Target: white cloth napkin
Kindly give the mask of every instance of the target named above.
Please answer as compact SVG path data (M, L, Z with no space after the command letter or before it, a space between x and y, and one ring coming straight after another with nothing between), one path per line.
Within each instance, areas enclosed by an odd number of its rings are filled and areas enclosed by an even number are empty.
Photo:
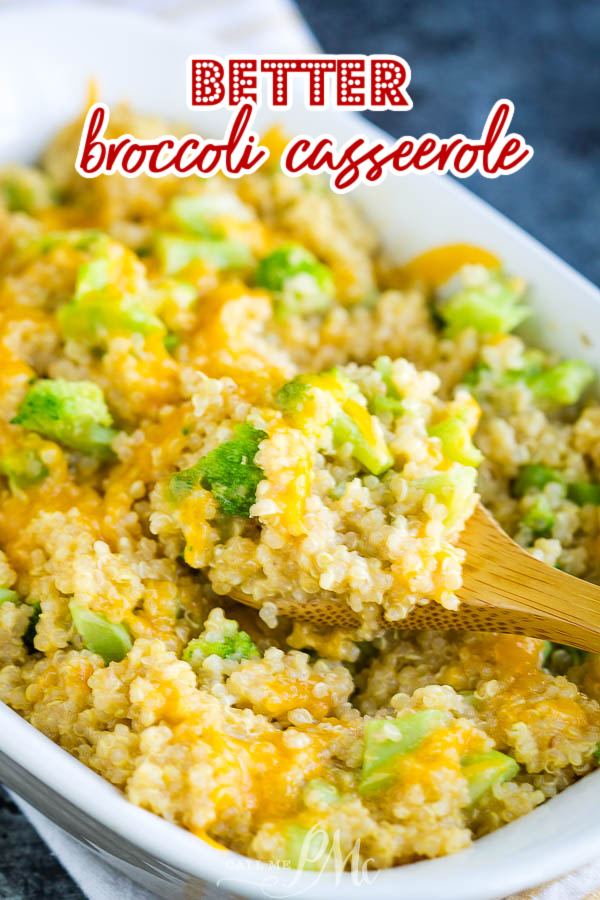
M316 52L319 48L313 36L290 0L216 0L128 0L117 5L137 8L182 24L187 30L201 26L205 48L210 42L206 37L211 34L220 47L230 48L230 52L263 53L293 53ZM119 873L73 839L18 796L10 795L89 900L158 900L156 896ZM600 861L590 864L553 882L506 899L508 900L600 900ZM114 5L110 0L102 0L102 5Z

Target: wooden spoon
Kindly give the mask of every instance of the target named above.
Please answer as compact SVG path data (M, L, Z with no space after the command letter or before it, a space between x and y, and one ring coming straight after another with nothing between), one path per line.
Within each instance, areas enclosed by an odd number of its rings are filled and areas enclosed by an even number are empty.
M413 630L428 629L471 631L485 630L540 637L586 650L600 653L600 587L565 573L534 558L513 541L482 506L478 505L460 537L459 544L467 553L463 569L463 584L457 593L461 603L457 611L450 611L433 602L414 608L405 619L394 622L381 621L384 627ZM301 599L281 596L272 598L281 614L330 626L356 627L360 622L353 612L341 599L305 596ZM230 596L246 605L257 607L261 605L250 596L236 590Z

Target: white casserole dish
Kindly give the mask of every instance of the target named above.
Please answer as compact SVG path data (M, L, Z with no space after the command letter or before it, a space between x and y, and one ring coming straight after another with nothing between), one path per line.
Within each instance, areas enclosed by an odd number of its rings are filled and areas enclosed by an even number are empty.
M591 859L600 849L600 771L589 776L537 810L453 856L372 874L360 884L349 873L342 876L292 873L213 848L183 830L128 803L116 789L59 748L4 705L0 704L0 780L84 843L160 896L169 898L278 897L300 896L320 900L404 897L413 900L492 900L557 876ZM126 12L58 6L25 7L0 13L0 161L33 159L53 132L82 108L89 76L98 77L104 99L111 103L125 99L141 111L188 121L198 133L221 135L230 114L226 111L191 113L185 107L185 65L188 54L219 53L218 47L163 22ZM600 337L600 292L546 249L456 183L436 176L389 177L382 186L358 189L353 196L384 236L388 252L400 261L436 244L464 242L480 244L500 256L509 270L524 277L532 285L531 300L536 315L527 329L537 342L598 364ZM334 112L309 112L301 107L278 116L292 133L333 133L341 143L357 132L379 137L383 134L355 116ZM260 130L274 114L263 110L258 125ZM409 115L403 125L411 132Z

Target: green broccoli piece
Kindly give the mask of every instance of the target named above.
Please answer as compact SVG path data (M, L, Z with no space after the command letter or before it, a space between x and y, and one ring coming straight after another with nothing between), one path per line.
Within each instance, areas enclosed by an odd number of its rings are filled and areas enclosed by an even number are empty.
M400 396L392 378L392 361L390 357L386 356L382 356L377 358L373 364L373 368L380 374L387 389L393 396L400 398Z
M154 332L165 332L165 326L161 321L133 298L123 294L114 288L107 287L101 290L87 292L58 310L57 317L64 337L74 340L84 342L96 347L105 347L107 337L111 334L123 334L138 333L145 336Z
M531 314L529 309L521 303L521 292L508 280L496 272L484 270L473 279L472 271L463 275L463 286L437 307L438 312L445 323L447 334L452 337L469 326L483 334L509 333Z
M0 605L6 602L10 602L14 604L17 604L21 602L21 599L18 593L15 591L5 587L0 587Z
M374 369L380 373L386 387L386 391L385 395L377 395L371 402L369 406L372 413L377 414L389 414L394 418L400 416L404 411L402 398L393 382L391 370L392 360L388 357L380 357L374 361Z
M374 475L381 475L393 465L393 457L388 448L379 423L372 416L370 423L360 423L350 414L343 411L332 420L331 426L334 444L340 446L346 443L350 443L353 457Z
M169 354L173 354L181 342L181 338L177 335L173 333L167 333L163 338L163 345Z
M169 210L178 225L204 236L215 236L215 222L224 217L230 217L240 221L248 221L252 216L251 210L244 204L234 192L228 191L221 193L207 192L195 195L176 196L170 203Z
M540 666L546 671L554 675L564 675L571 667L581 665L585 659L587 655L586 651L558 643L549 641L545 641L540 660Z
M403 414L404 410L403 402L399 399L386 395L376 395L369 404L369 408L372 413L376 415L383 415L388 414L395 418Z
M360 401L362 395L355 383L335 369L322 373L298 376L283 386L276 395L275 402L283 411L292 414L300 412L313 389L318 388L331 394L336 401L339 411L329 423L332 430L334 443L337 447L349 442L352 447L352 454L367 470L376 475L381 474L393 465L393 458L387 446L381 424L376 417L372 416Z
M56 201L56 193L48 176L39 170L22 166L12 166L0 170L0 196L10 212L22 211L28 213L34 213L51 205Z
M482 377L486 372L490 372L491 370L489 365L483 362L478 362L464 374L461 383L465 386L471 389L477 388L480 385Z
M472 369L468 370L463 377L462 384L473 390L478 388L487 383L490 387L497 388L509 387L517 382L522 382L529 384L543 369L547 354L537 348L529 348L523 354L523 366L519 369L511 369L504 371L493 371L489 365L481 361L474 365Z
M90 251L98 245L104 244L107 239L106 234L94 229L72 229L74 230L62 231L58 230L45 232L40 235L20 237L16 243L16 247L19 257L22 261L31 260L44 255L58 246L65 244L82 251Z
M153 283L144 298L144 303L153 313L160 312L171 303L179 310L189 310L198 298L198 291L193 285L185 281L173 278L165 278Z
M236 661L261 657L259 651L247 632L240 630L236 621L225 619L221 634L217 636L216 632L205 631L197 638L191 640L184 649L182 658L197 671L205 659L212 655Z
M378 718L367 721L365 725L365 742L359 790L362 795L368 795L390 787L396 780L397 765L399 760L418 749L425 739L438 730L448 725L450 718L448 713L434 709L420 711L400 719L382 719Z
M82 638L85 648L92 652L101 656L107 665L113 661L120 661L126 656L132 646L132 637L126 625L122 623L111 623L105 616L95 613L90 609L71 600L69 607L75 629Z
M529 385L544 369L549 355L544 352L535 348L529 348L523 352L522 361L522 367L517 369L510 369L503 371L494 371L492 380L495 386L502 388L513 385L518 382L523 382Z
M439 502L447 507L448 512L444 522L447 530L451 531L465 514L474 494L477 475L476 470L472 467L455 463L447 470L421 479L417 479L412 482L415 486L435 496Z
M320 871L324 868L331 868L331 838L321 825L310 829L302 825L290 823L285 826L285 835L286 841L284 857L282 861L294 868L302 867L302 871Z
M275 403L283 412L290 413L299 411L302 407L305 401L311 386L308 381L306 376L297 376L282 386L277 393L275 397Z
M102 256L84 263L78 268L75 291L75 298L79 298L92 291L99 291L110 283L111 269L111 265L108 257Z
M520 498L530 489L542 490L549 482L555 482L565 485L565 480L562 474L553 468L540 464L529 464L521 467L519 473L513 482L512 487L513 497Z
M111 428L112 418L106 405L102 391L96 384L88 381L72 382L61 379L44 379L37 381L28 392L11 422L38 433L65 446L104 461L113 458L111 442L117 432Z
M195 260L199 260L217 269L232 269L245 268L251 265L253 261L252 255L248 246L238 241L225 239L211 240L161 233L156 236L154 248L163 272L167 275L174 275Z
M37 631L37 627L42 611L40 602L36 602L31 605L32 612L26 629L22 637L23 643L28 651L28 652L33 653L35 649L34 642Z
M47 466L43 463L37 451L30 447L23 446L6 451L0 458L0 474L5 476L8 480L9 486L12 493L21 491L44 480L50 474Z
M279 247L259 262L255 275L255 284L272 292L275 303L275 314L283 318L292 315L309 315L326 311L331 305L335 290L334 280L330 269L318 261L314 255L298 244L289 243Z
M554 513L547 499L544 495L540 495L536 499L534 503L527 511L521 523L529 528L536 537L547 537L551 534L555 521Z
M321 778L315 778L306 783L302 791L304 804L309 808L322 809L335 805L339 801L340 797L339 792L333 784Z
M568 485L567 490L567 498L581 507L588 504L595 505L600 505L600 484L589 482L573 482Z
M462 690L458 692L464 699L467 702L475 708L478 708L478 704L479 702L476 696L475 691L471 690Z
M452 416L428 428L428 436L440 438L442 446L442 452L447 459L469 466L478 466L484 458L480 450L473 444L467 423L458 416Z
M474 804L495 785L512 779L518 774L519 766L513 758L496 750L491 750L486 752L465 757L461 762L462 773L467 781L470 803Z
M41 606L39 602L26 605L31 611L27 626L22 636L23 644L30 653L34 652L34 641L41 612ZM9 602L18 606L22 606L24 602L22 597L15 591L4 587L0 587L0 606L4 603Z
M119 290L111 283L118 277L121 257L112 258L108 241L99 237L94 244L94 258L79 266L73 300L59 309L57 317L64 336L70 339L84 342L94 347L104 348L108 335L138 333L145 335L158 331L165 332L165 327L146 305Z
M233 439L222 444L203 457L192 467L174 474L169 481L169 492L173 502L181 502L199 485L213 493L223 515L249 517L251 506L255 503L257 486L264 476L263 470L253 462L260 444L268 435L247 423L236 425Z
M527 379L528 384L537 400L547 401L561 405L568 405L576 403L580 398L583 392L592 382L595 376L593 368L587 363L577 360L571 360L562 362Z

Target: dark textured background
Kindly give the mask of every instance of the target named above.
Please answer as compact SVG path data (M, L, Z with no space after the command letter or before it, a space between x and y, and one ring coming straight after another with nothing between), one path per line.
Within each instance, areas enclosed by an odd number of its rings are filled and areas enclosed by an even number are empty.
M533 159L519 172L492 180L475 174L463 183L521 225L593 281L600 284L600 255L598 248L600 165L600 2L596 0L355 0L345 3L322 0L299 0L299 5L326 53L391 53L405 57L413 72L409 90L414 106L409 113L368 113L368 117L394 135L434 133L444 137L459 133L478 138L495 100L506 97L513 101L516 109L512 129L522 134L535 151Z
M350 2L299 0L299 5L326 53L393 53L404 57L412 67L411 95L415 106L411 113L372 113L369 117L394 135L433 132L443 137L458 133L478 137L494 101L507 96L517 106L513 126L535 149L534 159L519 173L492 181L475 175L466 185L503 211L595 282L600 284L600 255L598 248L600 165L600 6L598 0L390 0L354 0ZM0 898L7 900L80 900L81 894L14 806L0 794Z

